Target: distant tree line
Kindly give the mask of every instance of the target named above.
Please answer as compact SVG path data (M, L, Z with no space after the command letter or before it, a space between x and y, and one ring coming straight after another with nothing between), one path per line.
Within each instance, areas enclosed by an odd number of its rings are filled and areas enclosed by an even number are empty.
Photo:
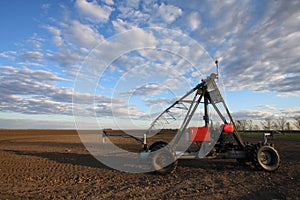
M287 131L297 129L295 130L300 130L300 116L297 116L293 118L293 121L289 121L284 117L280 117L276 119L266 118L258 124L254 124L252 120L236 120L235 122L236 128L240 131L248 131L267 130L272 130Z

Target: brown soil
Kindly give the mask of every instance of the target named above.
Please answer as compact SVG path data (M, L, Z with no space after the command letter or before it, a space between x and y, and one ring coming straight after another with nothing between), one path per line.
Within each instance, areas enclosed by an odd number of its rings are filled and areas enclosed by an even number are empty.
M2 130L0 134L0 199L129 199L300 199L300 158L299 151L300 139L271 139L281 154L282 164L278 171L271 173L257 171L250 167L242 165L234 160L180 160L175 173L162 176L147 174L135 174L117 171L109 168L97 161L84 147L75 131L28 130L24 131ZM118 143L136 147L140 147L137 143L129 139L113 138Z

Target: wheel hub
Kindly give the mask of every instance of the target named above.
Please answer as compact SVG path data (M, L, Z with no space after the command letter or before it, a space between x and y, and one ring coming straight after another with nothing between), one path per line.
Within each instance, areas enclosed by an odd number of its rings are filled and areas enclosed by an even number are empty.
M272 157L269 152L265 151L263 151L260 155L260 160L263 164L268 165L271 163L272 159Z

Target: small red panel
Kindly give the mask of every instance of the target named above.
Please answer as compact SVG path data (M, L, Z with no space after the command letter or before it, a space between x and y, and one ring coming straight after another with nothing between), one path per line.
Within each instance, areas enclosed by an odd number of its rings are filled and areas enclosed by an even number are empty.
M203 141L210 141L210 135L209 128L207 127L193 127L189 128L189 137L190 141L202 142Z
M234 128L233 124L224 124L223 127L223 132L229 133L233 133L234 132Z

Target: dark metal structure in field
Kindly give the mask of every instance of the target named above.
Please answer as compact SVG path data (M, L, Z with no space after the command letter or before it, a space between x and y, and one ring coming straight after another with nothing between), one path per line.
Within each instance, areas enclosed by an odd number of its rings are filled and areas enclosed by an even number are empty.
M153 121L148 131L149 134L155 130L155 126L162 123L162 121L175 120L176 116L172 113L172 109L186 109L187 113L179 130L176 136L169 144L159 141L154 143L148 148L145 139L144 142L144 152L155 152L151 154L152 160L152 166L156 173L165 174L175 170L177 163L177 159L190 159L213 158L235 158L239 162L245 163L250 162L258 169L262 169L268 171L276 171L280 165L280 157L273 145L267 142L267 137L271 134L265 133L262 142L255 144L245 143L238 132L235 128L234 121L217 85L215 81L218 77L218 74L213 73L195 87L165 110ZM192 127L188 128L192 118L201 103L203 106L203 113L204 127ZM209 116L209 110L210 106L214 109L223 123L222 129L219 133L211 126ZM187 140L192 143L196 143L199 148L192 150L189 148L184 151L177 151L178 144L184 135L188 135ZM226 111L224 115L220 108ZM216 61L217 69L219 63ZM192 96L191 100L188 99Z
M143 148L140 153L141 157L147 158L151 160L152 171L158 174L168 174L176 169L178 159L212 159L216 158L221 159L235 159L239 162L246 163L252 165L257 169L261 169L267 171L274 171L278 169L280 165L280 158L279 154L272 144L268 143L267 138L272 133L264 133L262 142L255 144L245 143L235 127L234 121L230 112L224 100L215 80L218 79L218 72L212 74L203 80L186 94L176 101L155 118L147 132L143 138L134 138L143 144ZM177 133L174 137L171 142L167 143L163 141L156 141L148 147L147 138L158 133L165 124L169 124L173 121L179 121L179 117L182 121ZM192 126L192 119L196 112L198 114L202 113L204 126ZM210 109L214 111L222 123L222 127L217 127L213 126L213 122L210 118ZM184 111L184 116L178 111ZM218 63L216 60L217 70L218 68Z

